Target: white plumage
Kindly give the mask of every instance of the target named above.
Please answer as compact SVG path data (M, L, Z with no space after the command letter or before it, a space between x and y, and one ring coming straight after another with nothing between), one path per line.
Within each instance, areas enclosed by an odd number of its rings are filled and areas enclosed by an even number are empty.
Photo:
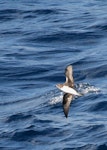
M65 85L61 87L60 88L57 84L56 86L57 88L66 93L68 93L74 95L81 96L81 94L80 94L74 89L70 87Z

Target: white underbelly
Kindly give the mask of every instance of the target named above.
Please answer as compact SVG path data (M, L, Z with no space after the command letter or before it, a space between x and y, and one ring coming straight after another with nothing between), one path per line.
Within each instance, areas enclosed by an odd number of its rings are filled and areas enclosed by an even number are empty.
M70 87L64 85L63 87L60 87L56 85L57 88L66 93L73 94L74 95L81 96L81 94L80 94L74 89Z

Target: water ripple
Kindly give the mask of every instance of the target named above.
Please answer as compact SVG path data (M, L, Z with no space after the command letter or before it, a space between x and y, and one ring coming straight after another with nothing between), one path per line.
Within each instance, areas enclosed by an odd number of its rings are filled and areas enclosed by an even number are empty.
M50 0L42 2L33 0L29 1L28 0L16 1L11 0L9 1L5 0L0 3L0 55L0 132L0 149L3 150L45 149L56 150L62 149L64 150L68 149L77 150L103 150L107 149L107 134L106 130L107 122L107 117L106 113L107 107L107 87L106 83L107 73L107 39L106 41L107 33L107 27L106 23L107 13L106 14L107 6L107 1L84 1L80 3L80 0L74 1L54 1ZM64 72L65 68L69 64L73 65L73 72L76 90L83 94L83 96L74 98L69 111L69 117L66 119L63 112L62 105L63 94L55 86L56 84L65 82L65 76Z

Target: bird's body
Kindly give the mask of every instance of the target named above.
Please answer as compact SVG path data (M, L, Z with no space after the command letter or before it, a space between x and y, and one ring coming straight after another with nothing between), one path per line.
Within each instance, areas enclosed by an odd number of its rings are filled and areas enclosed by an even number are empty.
M74 88L68 87L70 86L65 85L61 84L63 85L59 84L55 86L65 93L71 94L74 95L81 96L81 94L77 92Z

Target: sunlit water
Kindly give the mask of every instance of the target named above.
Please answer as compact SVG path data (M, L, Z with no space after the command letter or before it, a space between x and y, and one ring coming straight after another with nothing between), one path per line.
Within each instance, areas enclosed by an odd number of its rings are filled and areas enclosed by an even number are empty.
M24 0L12 1L5 0L0 2L0 150L41 150L39 149L48 150L69 150L67 149L76 150L107 150L107 1L101 1L93 0L89 1L69 0L55 1L49 0L45 1L33 0ZM55 85L58 83L65 83L65 78L64 73L65 67L70 64L73 65L75 85L76 89L84 95L80 97L75 97L71 105L68 118L65 118L62 107L62 101L63 93L57 89Z

